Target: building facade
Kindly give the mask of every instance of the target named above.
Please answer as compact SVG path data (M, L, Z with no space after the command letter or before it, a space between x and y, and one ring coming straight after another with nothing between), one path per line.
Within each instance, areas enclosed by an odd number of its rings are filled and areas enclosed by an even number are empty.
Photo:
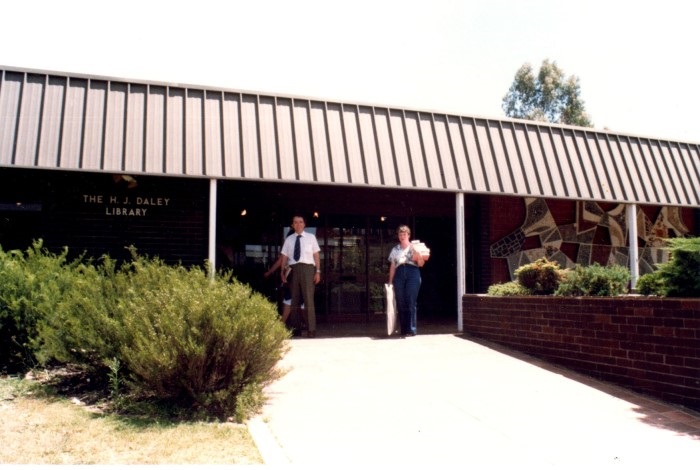
M461 294L485 291L489 284L509 280L516 267L544 255L568 266L577 263L625 264L641 275L663 259L662 238L699 234L700 147L696 144L609 133L590 129L512 120L499 120L237 91L3 67L0 72L0 244L3 249L25 248L40 237L47 248L99 256L106 253L118 259L128 256L127 246L172 262L201 265L208 259L274 299L276 282L262 275L277 257L293 213L303 213L322 246L323 281L317 290L320 321L369 320L382 311L382 285L387 279L387 259L398 224L410 224L414 237L430 245L433 256L424 269L419 309L421 318L461 320Z

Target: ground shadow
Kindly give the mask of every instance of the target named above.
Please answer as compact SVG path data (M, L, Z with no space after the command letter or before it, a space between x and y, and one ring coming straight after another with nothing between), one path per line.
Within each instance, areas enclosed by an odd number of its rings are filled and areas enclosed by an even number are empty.
M459 333L454 336L467 340L548 371L558 374L634 405L633 410L642 415L639 420L649 425L689 436L694 439L700 440L700 412L628 389L622 386L591 377L584 374L493 342L465 333Z
M397 332L391 335L387 334L385 316L378 315L366 321L345 322L341 321L332 322L332 321L319 322L317 325L317 338L367 337L376 340L390 340L401 339ZM418 321L418 335L449 334L457 334L458 330L455 320L432 320Z

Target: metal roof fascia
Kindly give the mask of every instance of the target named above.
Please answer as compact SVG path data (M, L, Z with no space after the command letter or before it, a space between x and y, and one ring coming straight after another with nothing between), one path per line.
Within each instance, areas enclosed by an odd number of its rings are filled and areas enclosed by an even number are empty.
M591 198L607 201L694 206L699 202L697 183L700 179L697 145L559 125L508 119L487 119L315 100L322 108L323 122L316 123L311 100L183 85L15 69L4 67L0 76L0 106L5 117L0 129L6 135L1 162L8 166L113 172L131 172L180 176L280 180L283 152L279 126L289 126L297 178L301 183L329 183L387 187L393 186L388 174L393 166L396 187L524 195L536 197ZM303 175L298 165L305 145L310 147L314 175ZM262 143L273 138L276 175L269 173ZM261 101L270 104L274 122L266 122L260 111ZM319 132L325 132L327 156L317 154ZM318 159L327 158L330 179L323 178ZM295 100L308 104L306 115L296 115ZM381 120L385 119L388 147L381 144ZM240 105L236 123L235 102L227 103L227 96L238 96ZM361 118L366 110L371 117L371 127ZM308 145L298 133L309 133ZM307 121L307 128L298 123L297 116ZM281 117L289 110L289 122ZM241 174L232 169L238 162ZM377 168L373 168L375 150Z

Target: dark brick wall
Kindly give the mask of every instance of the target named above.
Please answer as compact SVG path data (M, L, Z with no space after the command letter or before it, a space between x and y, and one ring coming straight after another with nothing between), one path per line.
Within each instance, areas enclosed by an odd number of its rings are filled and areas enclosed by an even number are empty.
M108 174L96 174L71 172L10 170L4 169L0 174L0 200L5 210L0 210L0 243L5 250L27 248L34 239L43 239L45 247L54 252L69 247L69 254L77 255L83 253L95 258L107 254L118 260L130 257L126 247L132 245L142 254L155 255L168 262L181 262L186 265L202 265L207 256L208 236L208 180L140 176L136 178L136 186L129 188L127 183ZM32 203L33 211L8 210L14 201L27 205Z
M659 398L700 410L700 299L666 299L641 297L603 298L588 297L582 298L532 296L526 297L493 297L482 295L466 295L463 299L463 321L465 334L481 337L562 365L600 379L611 381Z

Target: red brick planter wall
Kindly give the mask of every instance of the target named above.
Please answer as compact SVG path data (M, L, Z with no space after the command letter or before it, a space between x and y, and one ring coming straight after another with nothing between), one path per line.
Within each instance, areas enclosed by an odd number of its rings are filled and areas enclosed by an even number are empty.
M528 296L524 297L494 297L483 295L464 295L463 300L464 333L484 338L596 377L623 385L635 390L700 411L700 299L666 299L629 296L616 298Z

